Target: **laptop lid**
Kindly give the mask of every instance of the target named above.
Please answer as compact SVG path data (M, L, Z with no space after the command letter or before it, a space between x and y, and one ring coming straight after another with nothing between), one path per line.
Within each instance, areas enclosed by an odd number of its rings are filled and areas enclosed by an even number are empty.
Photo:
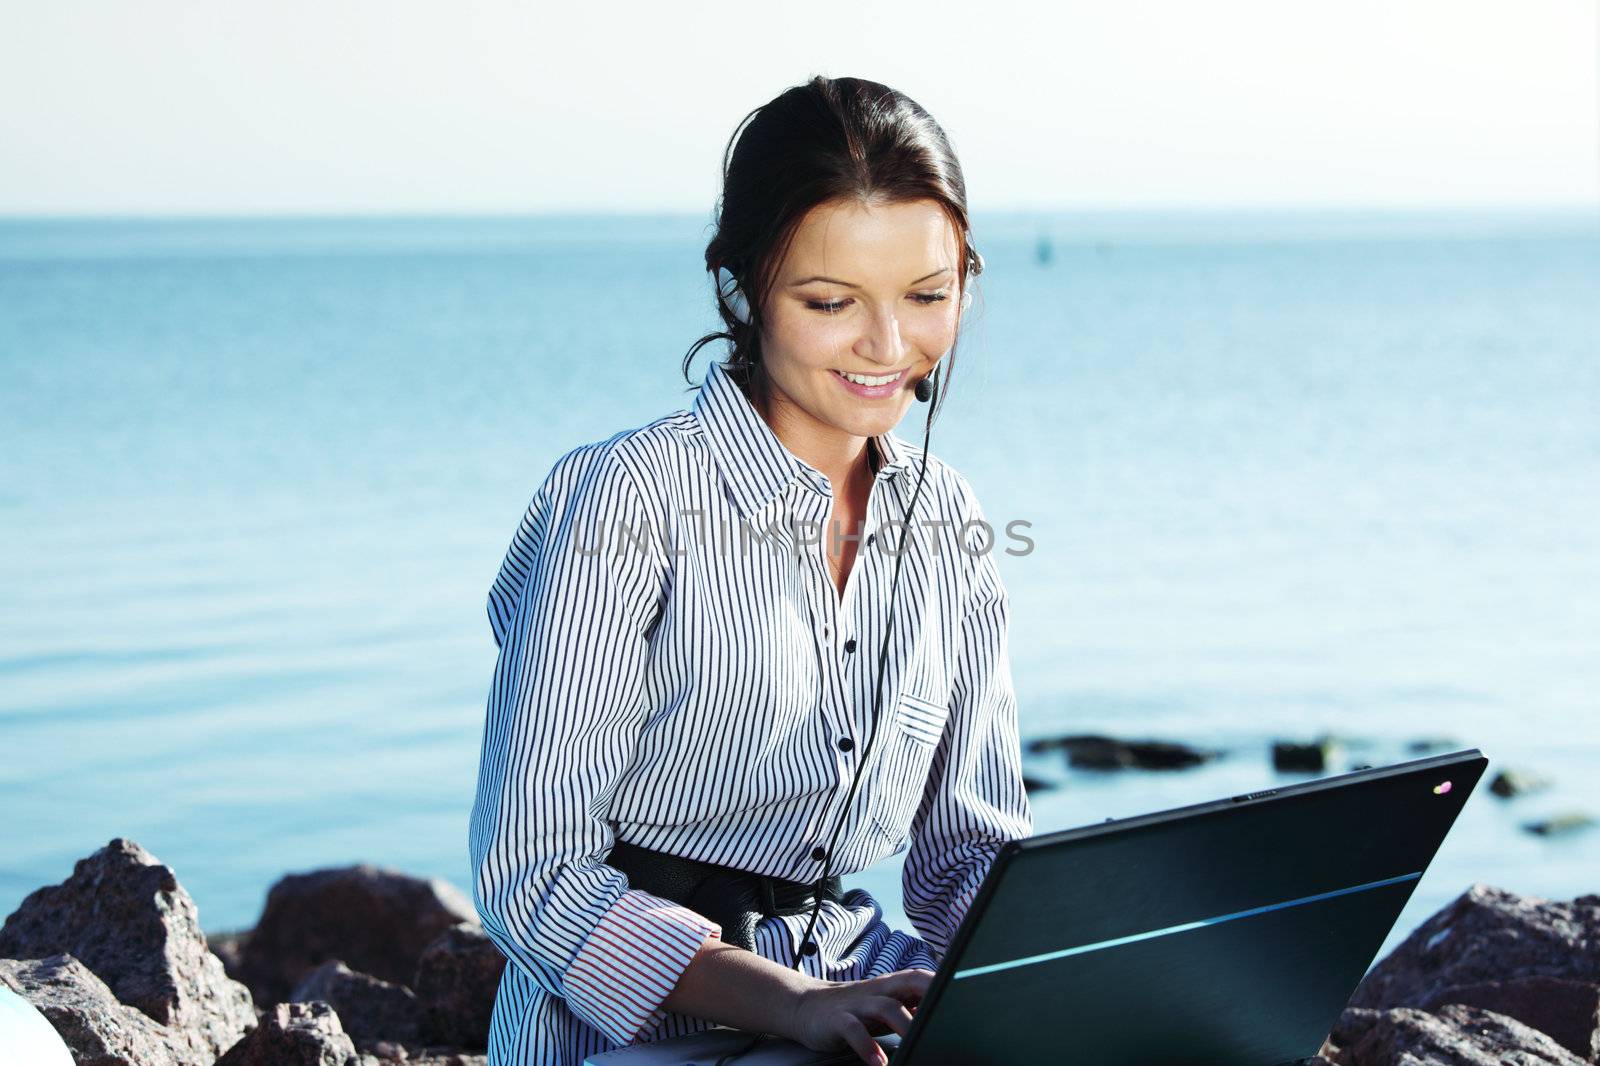
M1118 1066L1164 1061L1199 1066L1280 1066L1315 1054L1370 965L1488 763L1475 748L1012 841L994 861L900 1047L892 1054L892 1066L938 1066L1041 1061Z

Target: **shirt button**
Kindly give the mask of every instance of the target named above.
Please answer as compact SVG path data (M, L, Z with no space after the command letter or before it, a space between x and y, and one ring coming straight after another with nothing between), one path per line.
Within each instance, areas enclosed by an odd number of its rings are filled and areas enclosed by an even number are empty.
M803 955L810 956L817 953L817 947L815 943L808 939L801 944L801 952Z
M852 750L854 746L852 738L844 737L838 740L837 747L842 751L848 752Z
M813 859L817 861L823 861L827 856L826 849L819 845L814 848L811 854Z
M856 647L856 640L852 638L846 640L844 644L844 650L848 653L853 653Z
M866 542L867 545L870 546L874 543L876 534L875 533L868 535Z
M822 628L822 636L825 641L831 639L831 625L824 624Z

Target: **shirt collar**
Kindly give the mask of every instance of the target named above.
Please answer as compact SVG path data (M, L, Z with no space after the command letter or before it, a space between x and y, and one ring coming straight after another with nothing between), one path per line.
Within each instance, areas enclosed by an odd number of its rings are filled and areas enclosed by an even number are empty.
M690 407L708 440L713 457L745 517L752 518L766 507L784 488L797 479L821 495L831 494L826 476L788 450L756 410L733 379L725 363L713 361ZM914 476L913 464L921 462L922 452L891 432L873 438L884 461L877 474L880 479L898 477L907 482Z

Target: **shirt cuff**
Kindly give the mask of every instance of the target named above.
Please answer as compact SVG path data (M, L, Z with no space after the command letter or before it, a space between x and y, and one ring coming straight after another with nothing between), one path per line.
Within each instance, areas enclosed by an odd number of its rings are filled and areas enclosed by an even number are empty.
M971 907L992 863L992 858L966 862L961 869L961 880L932 911L933 917L924 923L915 923L920 931L926 929L922 936L939 962L943 961L965 916Z
M963 920L974 900L987 872L988 864L975 864L967 869L963 882L951 902L947 915L947 930L944 937L944 943L939 946L938 953L941 959L948 951Z
M720 939L721 925L677 903L638 889L629 889L606 911L570 964L564 978L565 997L570 1010L618 1045L630 1045L638 1035L658 1026L667 1013L661 1006L708 937Z

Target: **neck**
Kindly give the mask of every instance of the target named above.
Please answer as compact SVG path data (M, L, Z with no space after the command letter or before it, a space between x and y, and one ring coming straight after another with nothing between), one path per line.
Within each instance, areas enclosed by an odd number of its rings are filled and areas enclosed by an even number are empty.
M756 404L758 412L789 451L827 477L837 496L860 480L870 481L882 461L870 437L854 436L823 426L791 404L769 397L767 404Z

